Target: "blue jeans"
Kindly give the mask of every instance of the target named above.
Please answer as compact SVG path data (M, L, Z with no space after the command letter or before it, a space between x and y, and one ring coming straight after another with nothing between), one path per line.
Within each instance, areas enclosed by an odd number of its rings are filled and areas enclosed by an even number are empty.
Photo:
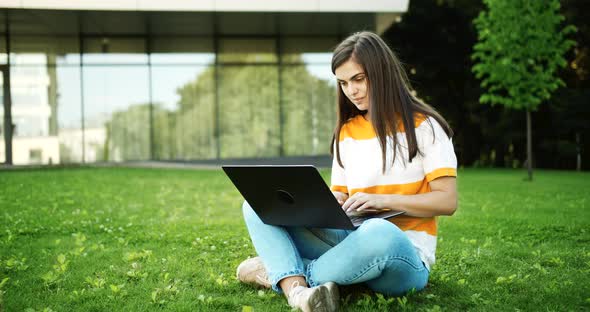
M427 285L429 272L419 257L415 248L405 234L395 225L383 219L369 219L355 230L347 230L276 226L264 224L247 202L243 203L244 218L253 244L258 254L263 260L273 290L281 292L278 282L288 276L304 276L309 286L316 286L331 281L343 286L363 282L374 291L387 295L400 296L412 289L421 290Z

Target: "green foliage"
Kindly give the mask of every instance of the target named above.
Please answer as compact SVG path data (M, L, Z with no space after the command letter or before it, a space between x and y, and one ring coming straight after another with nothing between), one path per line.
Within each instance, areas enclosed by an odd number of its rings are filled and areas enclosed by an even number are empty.
M485 91L480 98L481 103L501 104L513 108L534 111L541 102L550 98L552 92L565 83L556 75L558 69L567 66L563 55L576 43L565 37L575 31L575 27L570 25L562 28L564 17L559 14L560 5L558 0L537 1L519 0L483 0L488 9L481 12L474 22L478 32L478 42L474 47L472 58L477 62L472 69Z
M110 122L106 124L110 131L110 141L105 142L105 157L105 161L138 160L145 160L150 158L150 144L149 115L150 108L149 104L143 104L139 105L133 105L122 111L113 112Z
M221 66L217 68L217 84L214 65L207 66L191 80L177 88L178 101L172 109L155 102L152 108L153 120L153 146L155 159L215 159L219 147L222 158L261 157L279 156L283 151L285 155L327 155L335 120L335 86L327 81L313 76L303 64L282 65L280 70L278 65L246 64ZM150 104L135 104L121 111L114 112L111 119L106 125L108 132L104 153L106 160L141 160L150 158ZM245 62L259 62L267 57L260 59L255 55L247 55L239 60ZM299 56L290 61L301 61ZM216 96L219 107L216 113ZM279 70L282 83L279 85ZM284 143L281 147L281 134Z
M282 94L283 98L283 106L284 150L286 155L328 155L334 126L336 122L336 99L335 86L330 84L326 81L310 75L304 65L293 65L284 68L282 72L283 82Z
M0 306L7 311L150 311L290 311L284 297L269 290L259 290L240 284L235 278L235 269L242 260L255 254L241 215L241 196L220 170L188 170L132 169L118 167L53 170L0 171L0 229ZM580 311L590 309L588 275L590 271L590 214L589 173L538 171L536 184L523 183L520 172L509 170L471 170L459 170L459 208L453 217L439 217L437 260L425 290L396 298L387 297L373 292L361 285L340 288L342 311L538 311ZM328 181L330 172L324 171L323 175Z

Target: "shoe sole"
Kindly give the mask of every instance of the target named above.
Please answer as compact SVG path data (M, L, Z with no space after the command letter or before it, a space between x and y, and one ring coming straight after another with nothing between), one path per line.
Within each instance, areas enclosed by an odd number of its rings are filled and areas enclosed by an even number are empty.
M303 310L303 312L333 312L337 311L339 302L339 293L337 285L331 282L324 285L319 286L317 291L316 291L308 298L307 305Z
M325 284L324 285L328 292L328 302L330 311L337 311L339 307L339 289L336 283L332 282L329 282Z
M263 273L266 278L266 273L265 269L263 265L260 261L256 261L254 264L251 262L246 262L259 258L257 257L255 258L248 259L239 264L236 270L236 278L241 282L253 286L257 288L262 288L271 289L271 283L266 284L258 280L257 276L258 276L257 272ZM240 275L240 271L244 271L247 266L252 266L255 265L257 266L253 269L250 269L250 274L254 274L254 276L246 276Z

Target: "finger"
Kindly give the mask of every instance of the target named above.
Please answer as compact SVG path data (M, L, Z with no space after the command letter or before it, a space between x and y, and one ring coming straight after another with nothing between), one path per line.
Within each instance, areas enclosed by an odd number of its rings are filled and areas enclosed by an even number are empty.
M356 199L351 205L349 208L349 211L358 211L358 208L362 206L364 203L364 201L360 199Z
M375 200L369 197L367 197L363 204L358 210L365 210L378 211L380 210L377 206L376 208L377 203Z
M358 208L357 207L357 211L363 211L370 212L374 211L371 206L369 202L366 202L363 204Z
M342 209L347 210L354 201L356 200L354 196L352 196L348 198L344 201L344 204L342 204Z
M348 208L350 205L351 198L348 198L342 205L342 209L346 211L348 210Z
M360 205L359 206L357 209L357 211L361 211L367 209L365 208L369 208L367 206L367 202L364 203Z
M359 196L355 201L355 205L354 209L359 210L368 202L368 199L364 196Z
M353 200L352 200L347 201L348 205L347 204L346 211L349 212L354 211L355 207L355 201Z
M354 211L358 205L357 202L358 201L354 198L349 198L346 202L344 206L347 208L345 209L347 212Z

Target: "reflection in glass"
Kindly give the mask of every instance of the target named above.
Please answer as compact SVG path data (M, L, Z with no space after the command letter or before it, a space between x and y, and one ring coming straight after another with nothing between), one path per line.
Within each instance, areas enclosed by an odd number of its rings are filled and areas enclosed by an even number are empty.
M274 40L270 39L221 39L219 42L220 46L219 57L219 63L274 63L278 61L278 57L276 53L276 45Z
M215 112L214 108L215 98L214 67L210 66L152 66L154 110L154 155L156 159L210 159L216 157L216 141L214 137L215 125Z
M10 67L11 73L12 121L13 125L12 154L13 164L40 164L55 163L59 162L59 144L56 131L55 123L57 119L55 113L55 98L50 98L56 85L55 69L49 70L47 66L20 66L16 65ZM43 55L39 54L27 53L29 54L15 54L11 58L15 60L14 64L19 64L28 59L37 59L44 60ZM1 144L4 145L3 137Z
M83 60L84 64L148 64L148 56L146 53L146 40L139 38L111 38L105 37L103 38L88 38L84 40L84 51Z
M336 46L337 38L333 37L317 38L291 38L287 37L281 39L281 61L284 65L282 70L283 138L285 155L290 156L315 155L328 155L336 119L336 87L333 75L331 71L331 62L332 54L328 52Z
M0 64L7 64L7 60L6 45L6 37L2 36L0 36Z
M313 63L330 64L332 55L329 51L332 51L338 43L337 37L312 37L308 38L304 37L291 38L287 37L281 39L281 59L282 63L293 64L299 64L304 63L308 64Z
M149 98L148 66L84 66L84 80L85 114L85 156L87 162L104 161L143 160L150 158L150 128L149 113L150 109Z
M165 64L169 65L173 64L176 65L180 64L185 65L191 64L206 65L213 64L215 59L213 38L208 38L204 37L194 38L167 36L165 37L157 36L150 39L150 64L157 65Z
M328 64L322 65L297 65L285 66L282 71L283 119L283 135L285 155L291 156L300 155L329 155L329 149L336 118L336 109L335 85L332 79L327 81L326 77L332 75Z
M219 68L220 78L219 84L220 138L221 158L260 157L271 157L279 155L280 142L279 133L279 106L278 83L278 70L276 66L223 66Z
M56 68L57 74L57 91L54 96L56 105L58 134L60 149L60 163L78 163L82 162L83 156L83 132L82 123L80 79L80 70L79 66L59 66Z
M77 36L58 36L54 37L34 36L13 36L11 40L11 89L13 121L15 128L13 135L13 160L15 164L55 163L82 162L82 136L79 71L80 57Z
M197 64L204 65L213 64L216 56L212 53L155 53L150 55L151 65L190 65Z
M15 124L14 163L54 163L137 160L155 159L170 160L214 159L220 150L220 158L277 157L283 150L286 155L327 155L335 121L335 81L330 69L331 51L336 42L334 37L294 37L280 38L280 66L276 40L267 38L218 38L218 83L215 82L215 67L214 38L207 37L155 36L151 38L94 36L83 38L84 55L80 57L79 37L62 36L14 36L11 40L13 119ZM7 61L3 38L0 37L0 63ZM83 85L81 89L80 64L83 60ZM81 94L84 100L84 116L82 116ZM0 160L4 157L0 140ZM219 122L219 138L215 133ZM151 54L147 54L148 42ZM84 117L84 130L81 121Z
M11 39L11 65L46 65L80 65L79 40L77 36L58 36L54 37L38 36L13 36ZM37 56L35 57L21 57L28 54Z

